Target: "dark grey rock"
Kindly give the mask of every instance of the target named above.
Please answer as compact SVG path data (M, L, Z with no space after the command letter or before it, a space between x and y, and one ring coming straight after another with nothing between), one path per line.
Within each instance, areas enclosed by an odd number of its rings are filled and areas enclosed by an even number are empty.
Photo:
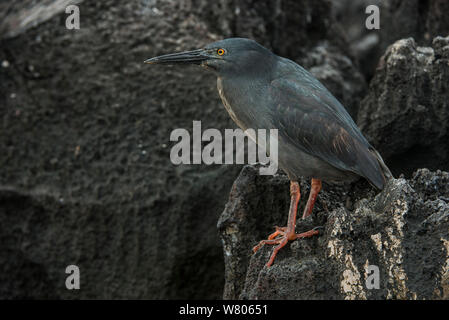
M0 39L14 37L26 32L27 30L47 21L56 15L62 12L65 12L66 7L70 5L78 5L84 0L43 0L39 1L31 0L23 0L19 1L5 1L0 4Z
M3 190L12 190L4 194L0 212L2 247L0 251L1 298L21 297L36 298L53 297L70 298L220 298L223 285L223 265L222 250L218 235L214 227L227 198L228 191L238 172L238 166L174 166L170 161L170 132L177 128L192 129L192 120L201 120L204 128L233 128L232 123L221 104L216 88L214 76L195 68L151 68L142 62L149 57L171 51L186 50L205 45L215 39L202 21L185 10L176 1L154 2L93 1L80 4L81 30L66 30L64 12L8 40L1 40L0 63L8 60L7 67L0 67L0 101L2 116L0 127L0 185ZM82 290L70 293L64 286L65 266L75 264L81 268ZM40 278L48 285L37 285ZM36 277L35 281L25 281L30 277Z
M438 36L449 36L449 21L446 17L449 13L449 2L445 0L387 0L361 0L357 1L345 0L332 0L332 12L335 20L345 32L346 39L349 44L350 51L367 81L371 80L374 75L379 59L385 52L388 46L398 40L411 37L421 46L430 46L434 38ZM364 11L368 5L378 5L380 14L380 28L371 30L365 29L365 22L368 16Z
M419 47L412 38L400 40L391 45L381 59L375 76L371 82L368 95L361 102L357 122L361 129L368 139L382 155L387 164L396 175L403 173L409 176L416 168L425 167L434 170L438 169L449 170L449 164L447 160L449 156L449 85L449 37L436 37L433 41L432 47Z
M435 37L440 36L449 36L449 21L446 16L449 12L449 2L445 0L428 0L424 1L416 0L392 0L390 1L383 1L380 3L381 17L381 41L384 48L397 40L408 37L413 37L420 45L430 45Z
M312 217L297 223L297 232L305 231L314 226L323 225L324 231L321 236L292 242L281 250L270 268L264 267L274 247L265 245L253 256L251 248L273 231L273 225L282 226L286 224L289 197L288 190L289 182L286 176L262 177L254 167L246 166L233 186L230 197L219 223L224 249L226 269L225 299L445 299L449 299L449 210L448 193L449 173L440 171L432 172L426 169L417 170L411 179L393 179L382 192L377 193L363 179L350 185L334 186L325 185L320 195ZM370 264L379 267L379 289L368 289L365 282L370 273L367 268ZM306 200L308 189L306 185L301 184L302 202L299 213Z
M380 24L381 30L370 30L365 27L366 20L369 16L365 12L368 5L376 5L381 8L382 0L360 0L356 1L346 0L332 0L332 12L334 19L340 26L344 33L348 46L358 65L360 71L368 82L374 74L377 63L380 57L385 51L386 47L383 47L381 41L381 33L383 29L388 29L388 24ZM385 12L380 8L381 20Z

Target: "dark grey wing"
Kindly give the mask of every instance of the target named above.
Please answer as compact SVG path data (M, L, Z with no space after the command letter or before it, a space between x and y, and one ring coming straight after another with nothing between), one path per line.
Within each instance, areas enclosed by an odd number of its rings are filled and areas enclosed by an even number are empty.
M287 78L273 80L270 87L271 106L271 116L274 126L279 129L279 134L304 152L315 156L341 170L355 173L366 178L374 185L380 189L384 186L385 178L378 159L372 147L366 140L342 105L315 79L309 79L310 83Z

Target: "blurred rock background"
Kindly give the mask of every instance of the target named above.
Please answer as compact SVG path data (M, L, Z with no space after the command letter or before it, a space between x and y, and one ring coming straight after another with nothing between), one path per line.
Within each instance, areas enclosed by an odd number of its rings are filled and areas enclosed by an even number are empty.
M223 249L216 226L241 166L173 166L169 160L171 131L176 128L191 128L193 120L201 120L203 128L235 128L222 106L216 89L214 76L195 68L149 68L142 63L147 58L168 52L193 49L223 38L236 36L253 38L273 51L296 61L313 72L344 104L372 143L382 154L395 175L405 174L408 179L417 168L449 170L448 117L448 65L449 6L445 0L377 1L274 0L270 1L196 0L75 1L53 0L0 2L0 108L2 119L0 126L0 298L72 298L217 299L222 297L225 280ZM82 291L70 291L65 288L65 267L71 264L80 266ZM365 26L367 4L377 4L380 8L380 30L368 31ZM76 2L80 9L80 30L67 30L65 7Z

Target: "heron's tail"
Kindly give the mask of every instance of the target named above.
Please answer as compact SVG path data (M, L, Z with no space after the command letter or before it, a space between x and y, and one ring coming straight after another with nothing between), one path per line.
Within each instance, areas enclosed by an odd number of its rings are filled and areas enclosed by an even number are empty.
M375 186L382 190L390 179L394 178L391 172L384 162L381 156L378 151L373 148L370 148L370 152L373 154L377 161L379 165L381 170L381 174L383 178L383 182L381 186L379 185L377 185Z

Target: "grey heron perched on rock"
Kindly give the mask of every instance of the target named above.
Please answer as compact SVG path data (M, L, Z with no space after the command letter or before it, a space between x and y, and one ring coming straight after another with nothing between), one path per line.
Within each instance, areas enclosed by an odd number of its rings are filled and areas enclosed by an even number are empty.
M302 217L305 218L311 214L317 197L322 187L322 181L350 181L362 176L378 189L383 189L392 175L379 153L367 141L343 106L312 74L296 63L273 53L253 40L241 38L231 38L209 44L204 48L191 51L163 55L146 60L147 64L198 64L214 72L217 76L217 87L224 105L234 122L242 129L278 129L278 165L289 176L291 199L287 227L276 227L276 231L254 247L254 253L263 245L276 245L266 266L271 266L278 251L290 241L315 235L320 232L316 228L298 235L295 231L297 211L300 195L299 178L304 177L311 179L311 190Z

